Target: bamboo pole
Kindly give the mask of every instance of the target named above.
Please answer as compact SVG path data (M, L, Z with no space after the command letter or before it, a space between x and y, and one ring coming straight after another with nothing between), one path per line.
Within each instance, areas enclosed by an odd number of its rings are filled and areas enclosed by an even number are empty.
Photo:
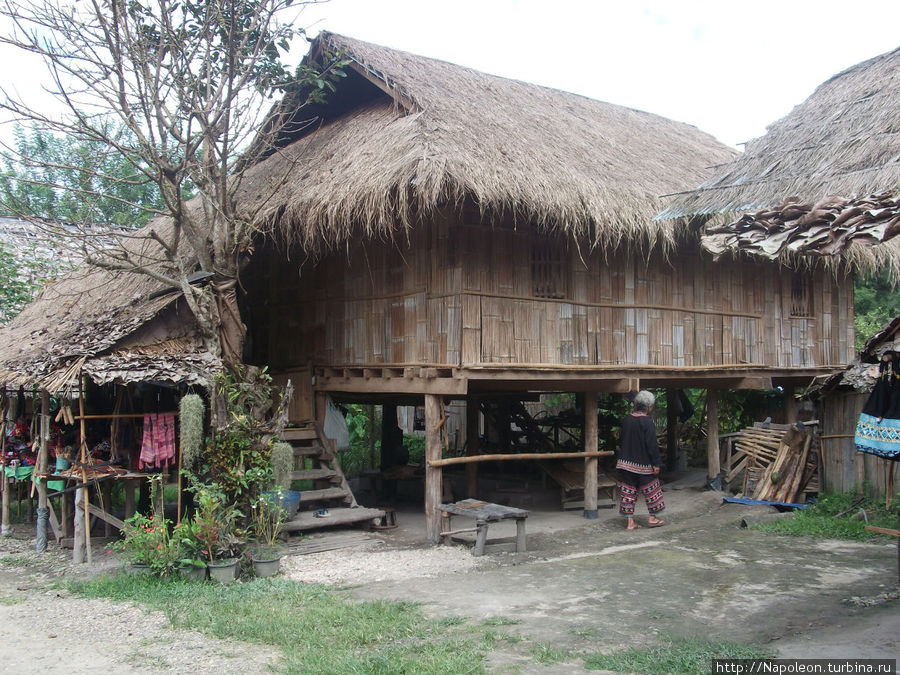
M598 446L598 435L597 404L598 391L585 392L584 419L584 435L585 465L583 518L592 520L598 518L598 457L587 455L597 451Z
M145 418L145 413L121 413L119 414L96 414L88 415L80 414L72 419L81 421L86 420L129 419ZM160 415L179 415L179 410L157 413Z
M89 456L86 437L86 433L84 397L84 376L79 377L79 402L80 440L80 449L82 481L85 486L82 490L84 521L84 539L86 559L88 564L92 564L91 537L89 503L89 491L86 486L87 482L86 466Z
M40 440L40 445L37 464L33 473L34 479L33 486L36 482L38 495L38 515L36 527L36 552L41 553L46 552L48 504L46 477L48 472L49 432L50 413L49 408L49 394L48 390L43 390L41 397Z
M0 482L0 490L2 490L2 520L0 526L0 536L7 537L11 535L11 531L9 521L9 479L5 471L5 464L0 464L0 477L2 477L2 482ZM5 415L0 428L0 456L5 456L5 445L7 420Z
M583 459L589 457L601 457L614 455L613 451L596 451L594 452L565 452L559 453L553 452L519 453L490 454L474 456L465 456L431 460L428 460L426 466L441 467L459 464L466 464L476 462L514 460L574 459Z

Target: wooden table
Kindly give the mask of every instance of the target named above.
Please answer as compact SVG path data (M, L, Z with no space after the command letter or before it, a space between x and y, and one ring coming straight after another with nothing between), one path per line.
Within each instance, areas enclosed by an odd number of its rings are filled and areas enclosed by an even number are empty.
M530 511L472 499L467 499L455 503L447 504L442 504L438 507L442 513L442 526L441 539L446 542L453 534L465 532L476 532L476 542L472 555L479 556L484 554L487 537L488 527L490 523L511 519L515 519L517 532L516 539L516 552L522 552L526 551L525 519L530 515ZM451 530L451 516L460 516L475 519L475 527Z

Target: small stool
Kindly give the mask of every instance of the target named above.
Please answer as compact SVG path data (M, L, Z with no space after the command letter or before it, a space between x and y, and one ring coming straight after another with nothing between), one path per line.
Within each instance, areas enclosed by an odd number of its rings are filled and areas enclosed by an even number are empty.
M377 522L372 524L372 529L379 530L388 530L398 528L395 511L393 507L375 507L379 510L383 511L384 515Z

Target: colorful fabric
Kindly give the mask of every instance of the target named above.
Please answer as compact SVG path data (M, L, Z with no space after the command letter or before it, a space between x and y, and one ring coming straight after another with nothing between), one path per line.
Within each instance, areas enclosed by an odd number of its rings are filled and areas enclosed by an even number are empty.
M879 421L879 418L862 412L856 429L855 442L857 451L874 455L893 460L900 460L900 420L885 417Z
M616 465L616 469L627 471L631 473L647 475L651 475L654 473L654 469L652 465L635 462L624 459L618 459Z
M160 468L170 466L174 463L175 449L175 427L174 414L158 414L152 413L144 415L144 424L141 451L139 461L139 469Z
M623 517L629 518L634 516L635 505L638 491L642 494L649 513L654 516L662 512L665 508L661 483L658 477L654 475L637 474L627 471L619 470L620 484L620 499L619 514Z

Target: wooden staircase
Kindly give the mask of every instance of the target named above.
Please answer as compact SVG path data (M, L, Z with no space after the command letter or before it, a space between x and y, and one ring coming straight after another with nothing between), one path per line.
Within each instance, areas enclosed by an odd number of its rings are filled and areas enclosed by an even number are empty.
M284 429L280 438L294 447L295 469L292 473L292 480L313 481L313 489L301 490L300 511L284 525L284 531L291 532L311 530L366 521L376 521L385 516L383 511L359 506L340 467L333 441L325 436L321 426L316 421ZM316 513L323 511L328 515L317 518Z

